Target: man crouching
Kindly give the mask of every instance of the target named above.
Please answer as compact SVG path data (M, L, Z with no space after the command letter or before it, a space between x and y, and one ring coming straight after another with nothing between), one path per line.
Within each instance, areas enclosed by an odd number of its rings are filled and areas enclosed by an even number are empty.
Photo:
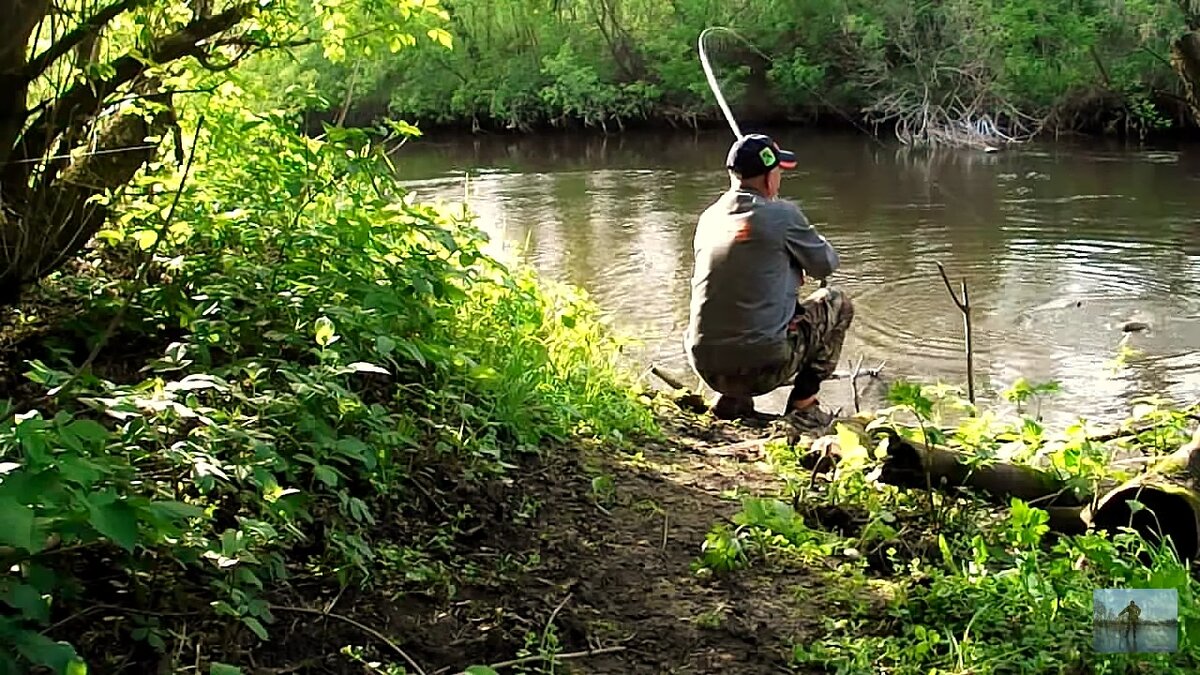
M706 384L720 394L712 413L722 419L756 417L753 399L793 382L785 414L795 425L825 430L834 417L820 408L817 398L821 383L833 375L854 310L850 300L841 290L825 287L798 302L798 291L807 276L822 280L840 267L837 251L811 226L797 204L778 198L783 169L795 168L797 158L763 134L750 134L733 143L726 161L732 187L701 215L695 235L690 319L685 339L690 365Z

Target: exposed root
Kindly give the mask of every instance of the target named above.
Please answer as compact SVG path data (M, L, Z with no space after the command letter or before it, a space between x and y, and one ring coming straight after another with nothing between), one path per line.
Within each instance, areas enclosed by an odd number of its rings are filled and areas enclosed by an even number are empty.
M892 125L897 139L905 146L918 147L948 146L974 148L992 152L1011 145L1028 141L1040 132L1044 123L1020 112L1012 106L998 102L988 104L980 96L969 102L963 102L958 95L936 96L927 84L919 96L910 90L901 90L883 97L864 111L870 123L877 125Z

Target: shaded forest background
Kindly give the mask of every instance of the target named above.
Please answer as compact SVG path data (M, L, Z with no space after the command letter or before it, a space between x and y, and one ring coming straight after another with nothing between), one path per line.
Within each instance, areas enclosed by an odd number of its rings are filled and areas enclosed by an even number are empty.
M455 47L450 51L433 44L328 66L313 49L277 73L286 82L306 82L330 98L322 120L340 118L364 125L382 116L401 116L427 129L436 124L523 131L544 127L579 126L610 130L650 122L689 126L721 120L697 58L696 37L708 26L728 26L747 41L718 33L707 45L722 87L736 113L760 121L879 125L885 132L931 111L974 124L991 122L1006 133L1082 131L1139 135L1196 126L1189 97L1200 72L1200 7L1194 0L1159 2L1151 0L956 0L914 3L897 0L780 0L719 2L712 0L550 0L528 1L456 0L446 3Z

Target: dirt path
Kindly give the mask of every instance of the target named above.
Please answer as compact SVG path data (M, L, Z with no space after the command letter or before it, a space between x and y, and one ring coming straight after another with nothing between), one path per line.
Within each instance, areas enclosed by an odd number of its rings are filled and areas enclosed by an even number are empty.
M677 426L668 445L645 448L642 458L621 458L606 452L555 452L498 493L466 495L474 513L455 545L468 567L480 570L473 582L456 578L457 591L445 602L419 602L408 596L389 603L376 595L339 602L357 617L375 617L375 627L396 640L428 673L455 673L472 664L496 663L515 658L526 644L535 655L542 643L561 654L609 648L622 650L567 659L552 672L601 674L662 673L744 673L803 672L788 668L792 639L819 633L819 615L804 609L822 590L818 571L751 568L721 578L698 575L691 569L712 526L740 511L740 494L775 495L782 483L755 463L755 447L727 448L755 434L727 427ZM311 626L279 645L276 656L263 655L274 667L294 649L313 654ZM331 625L323 637L334 660L339 644L371 642L352 628Z

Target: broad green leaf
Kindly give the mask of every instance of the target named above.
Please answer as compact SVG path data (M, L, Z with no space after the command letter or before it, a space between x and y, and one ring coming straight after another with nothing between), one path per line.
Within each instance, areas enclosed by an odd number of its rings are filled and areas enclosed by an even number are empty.
M314 469L314 476L331 487L336 487L338 483L338 474L334 469L326 465L317 465Z
M392 338L385 336L380 336L376 338L376 348L378 352L386 356L395 350L396 342Z
M467 668L464 672L467 675L500 675L497 671L487 666L474 665Z
M210 663L209 675L242 675L242 670L238 667L219 662Z
M264 641L268 640L268 633L263 625L256 618L247 616L242 618L242 622L262 640Z
M82 419L74 421L67 425L66 429L76 436L85 440L95 443L101 443L106 442L109 437L109 431L102 425L92 420Z
M20 584L12 588L5 598L5 602L14 608L22 611L27 618L42 624L48 623L50 618L50 611L48 603L36 589L26 584Z
M168 520L175 520L200 517L204 516L204 510L197 506L176 501L155 501L145 506L145 509L160 518Z
M87 675L88 671L86 663L79 659L75 659L68 664L65 670L65 675Z
M11 497L0 496L0 543L34 552L34 511Z
M101 534L128 551L132 552L137 541L138 525L135 510L125 501L114 501L107 504L100 505L89 503L92 526Z
M10 638L18 652L26 659L36 664L45 666L58 673L68 673L73 663L79 661L78 656L73 647L63 642L57 642L47 637L32 631L20 631Z

